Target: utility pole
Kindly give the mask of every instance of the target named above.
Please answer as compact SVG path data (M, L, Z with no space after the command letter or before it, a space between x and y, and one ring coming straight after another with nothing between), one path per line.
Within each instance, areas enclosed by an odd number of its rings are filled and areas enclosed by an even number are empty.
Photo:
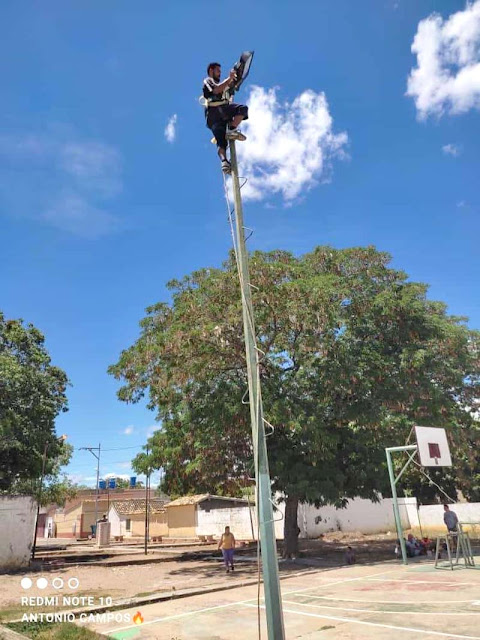
M148 469L146 474L145 487L145 531L144 550L146 556L148 553L149 527L149 499L150 477L150 470ZM148 446L146 450L147 457L148 457L149 451Z
M43 486L43 482L45 471L46 462L49 443L47 442L45 445L42 460L42 467L39 488L37 499L37 507L35 523L34 538L32 550L32 554L31 559L34 560L35 558L37 538L37 534L39 515L41 499L42 499Z
M86 450L90 452L97 460L96 486L95 511L95 539L96 537L96 528L98 520L98 511L99 489L99 471L101 448L101 443L99 443L98 447L83 447L78 450ZM98 451L98 455L94 452Z
M246 248L242 204L239 180L235 141L230 140L230 155L235 208L235 215L237 258L242 298L243 317L247 367L250 411L255 463L257 490L257 510L259 519L261 550L268 635L268 640L284 640L285 636L278 568L273 512L273 504L271 498L271 484L269 472L260 383L258 350L256 344L256 337L249 271L248 254Z
M39 516L40 506L42 498L43 490L43 483L45 472L47 456L48 449L50 443L46 441L42 458L42 468L37 499L37 507L35 523L34 538L32 549L32 554L31 559L34 560L35 558L37 538L37 533ZM67 439L67 435L63 435L56 439L58 443L63 443Z

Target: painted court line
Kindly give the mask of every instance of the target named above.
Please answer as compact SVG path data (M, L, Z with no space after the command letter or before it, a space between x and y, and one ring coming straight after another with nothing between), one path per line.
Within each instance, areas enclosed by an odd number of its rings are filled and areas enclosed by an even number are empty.
M217 606L194 610L192 610L171 616L156 618L150 621L142 623L142 627L148 625L167 621L211 611L240 605L252 602L256 600L256 598L251 598L246 600L233 602ZM390 571L372 574L363 577L343 579L326 584L290 592L286 592L285 595L303 592L310 590L329 586L333 584L336 584L366 579L364 578L383 575L398 570L395 569ZM117 628L106 631L105 633L110 634L134 628L138 628L138 624L134 624ZM257 604L251 606L257 607Z
M442 585L465 586L477 586L479 583L469 582L460 582L437 580L438 581L432 580L433 581L423 580L411 580L388 578L390 579L374 578L366 578L367 581L390 582L399 582L417 584L433 584L437 585L442 584Z
M346 598L341 598L333 596L328 596L306 595L305 597L317 599L321 599L325 600L345 602L358 602L368 604L392 604L392 600L387 601L369 600L356 599ZM422 601L418 600L412 601L403 601L398 601L398 604L419 604L423 605L434 604L439 604L438 600L432 601ZM476 602L472 599L467 600L449 600L447 604L459 604L472 603ZM294 593L286 594L287 595L295 595Z
M323 608L341 611L348 611L364 613L383 614L421 615L423 616L427 615L444 616L480 616L480 612L463 612L459 613L455 612L445 612L441 611L435 612L413 611L400 611L374 610L343 607L335 607L327 605L304 603L295 601L283 600L284 603L309 607L314 608Z
M159 622L163 622L189 616L229 607L246 603L251 602L251 599L242 601L224 604L197 610L193 610L186 612L169 616L154 619L150 621L144 622L140 625L143 627ZM110 634L134 628L138 628L137 624L121 627L106 631L105 633Z
M376 623L350 618L339 617L312 613L288 609L284 609L285 612L310 617L357 624L368 626L378 627L400 631L411 632L444 637L449 638L458 638L464 640L480 640L480 636L471 636L454 634L421 629ZM256 608L256 605L245 604L244 606ZM265 608L263 604L261 608Z
M385 575L391 573L395 572L399 569L395 569L391 570L382 572L354 578L347 578L326 583L307 588L284 592L283 596L284 595L289 595L299 593L301 593L315 589L319 589L329 587L334 585L339 584L356 581L366 580L373 577Z

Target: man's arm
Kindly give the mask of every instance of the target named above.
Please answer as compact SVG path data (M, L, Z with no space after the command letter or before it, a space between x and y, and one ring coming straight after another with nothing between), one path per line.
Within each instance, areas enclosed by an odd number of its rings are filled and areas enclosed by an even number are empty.
M232 548L235 548L236 546L236 541L234 536L232 533Z
M222 82L218 84L215 84L213 88L213 93L215 94L219 94L223 93L224 90L233 84L236 78L236 75L234 71L230 71L229 77Z
M223 535L222 533L220 540L218 544L218 549L220 549L223 541Z

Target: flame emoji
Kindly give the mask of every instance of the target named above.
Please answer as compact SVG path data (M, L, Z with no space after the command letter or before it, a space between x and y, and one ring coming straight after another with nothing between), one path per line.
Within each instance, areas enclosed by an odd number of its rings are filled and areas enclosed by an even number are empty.
M144 619L140 612L138 611L133 617L133 622L138 625L142 624L144 620Z

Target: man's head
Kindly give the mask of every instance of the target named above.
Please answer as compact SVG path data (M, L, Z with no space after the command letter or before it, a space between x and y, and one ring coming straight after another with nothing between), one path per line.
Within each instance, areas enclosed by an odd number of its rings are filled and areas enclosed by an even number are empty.
M448 504L444 504L444 509L445 511L449 511L449 507Z
M230 528L231 527L227 526L225 528L225 533L228 534L230 533Z
M211 77L217 82L220 80L221 76L221 67L220 63L216 62L212 62L208 65L207 69L207 73L209 77Z

